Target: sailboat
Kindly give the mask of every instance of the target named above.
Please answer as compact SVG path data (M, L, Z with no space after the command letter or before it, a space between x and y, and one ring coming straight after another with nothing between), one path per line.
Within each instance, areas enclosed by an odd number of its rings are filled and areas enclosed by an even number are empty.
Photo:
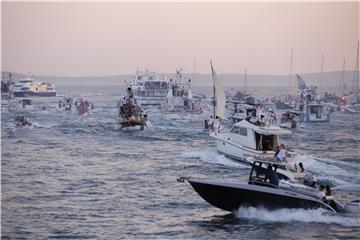
M224 90L222 85L219 79L218 78L214 68L211 61L210 60L211 69L212 73L213 84L214 103L213 101L214 108L213 112L214 118L217 116L221 119L225 119L225 105L226 103Z

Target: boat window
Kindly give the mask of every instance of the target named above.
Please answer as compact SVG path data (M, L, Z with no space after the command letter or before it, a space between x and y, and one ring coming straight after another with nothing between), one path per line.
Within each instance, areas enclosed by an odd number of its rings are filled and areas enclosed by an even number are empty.
M247 129L243 127L235 126L234 126L231 131L233 133L239 134L243 136L247 136Z
M318 110L318 106L314 106L310 107L310 114L317 114Z
M247 129L242 127L240 127L239 132L239 134L243 136L247 136Z

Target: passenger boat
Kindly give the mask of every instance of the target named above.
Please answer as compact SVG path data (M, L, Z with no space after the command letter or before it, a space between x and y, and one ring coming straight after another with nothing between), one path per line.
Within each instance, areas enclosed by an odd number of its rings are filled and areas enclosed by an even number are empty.
M232 212L237 210L241 207L262 207L271 210L286 208L294 209L292 208L313 209L322 208L335 213L344 211L344 207L335 200L322 200L314 191L301 190L291 187L279 186L279 182L277 178L277 172L282 163L273 163L265 161L253 161L249 177L248 184L233 182L228 182L212 180L204 180L193 178L186 178L182 177L177 180L181 182L188 181L194 189L205 201L218 208Z
M13 91L12 91L14 83L13 79L13 75L10 73L2 72L1 81L1 107L2 111L5 110L9 110L9 108L13 103Z
M167 113L170 112L176 112L181 113L179 112L194 113L202 113L203 111L201 106L201 102L202 98L198 95L192 93L192 82L190 78L186 78L183 73L184 69L178 68L174 77L170 78L169 83L169 87L167 95L167 100L166 104L162 106L163 112Z
M134 96L138 99L140 106L159 106L167 104L167 96L169 89L169 81L165 79L160 79L157 73L148 69L142 70L138 69L135 76L134 81L129 84L134 92Z
M142 130L149 124L148 121L147 114L142 110L138 104L131 87L127 87L127 95L121 99L118 106L119 108L119 119L118 123L121 129L130 127L133 128L137 128L141 130Z
M29 76L19 80L19 83L14 85L13 88L13 93L15 97L39 96L47 96L45 97L52 96L56 96L56 90L55 85L45 82L41 82L35 81L29 74Z

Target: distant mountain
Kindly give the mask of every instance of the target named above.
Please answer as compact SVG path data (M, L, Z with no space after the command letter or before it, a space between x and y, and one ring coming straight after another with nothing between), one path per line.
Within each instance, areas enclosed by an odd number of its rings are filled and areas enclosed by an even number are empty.
M52 76L47 76L33 75L34 78L39 81L46 81L58 85L87 85L91 86L110 85L118 85L122 86L125 85L125 81L133 81L134 75L125 74L127 75L97 76L70 77ZM288 86L289 79L289 75L267 75L247 74L247 86ZM323 81L322 85L324 90L329 89L339 88L341 71L334 71L332 72L325 72L323 76ZM240 74L220 74L219 77L223 82L225 86L232 86L240 88L244 86L244 76ZM212 81L211 74L184 74L191 79L194 76L193 82L194 86L208 86L212 85ZM307 85L320 85L320 81L321 73L298 73L305 81ZM354 71L345 71L345 82L349 89L353 86ZM13 73L15 81L27 75L25 74ZM159 77L162 78L164 77L171 78L174 74L159 73ZM294 83L297 81L294 73L293 79Z

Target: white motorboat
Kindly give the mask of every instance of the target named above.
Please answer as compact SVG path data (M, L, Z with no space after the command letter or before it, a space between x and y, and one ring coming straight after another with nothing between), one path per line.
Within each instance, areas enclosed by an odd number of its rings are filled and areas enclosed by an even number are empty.
M33 107L32 100L27 98L21 98L23 99L19 99L16 104L16 109L19 110L33 110Z
M220 133L211 132L209 135L215 139L216 147L218 152L228 157L247 163L252 163L258 159L275 159L275 148L280 145L280 135L287 135L291 134L291 131L272 125L265 126L265 125L258 126L245 120L243 120L233 125L233 126L229 132L218 132ZM317 181L314 177L305 172L298 172L296 168L298 164L295 159L296 153L294 152L288 152L292 156L287 159L288 163L286 168L278 170L281 178L293 182L302 182L306 181L306 185L312 185Z
M320 103L311 103L313 104L309 104L305 105L304 109L300 113L300 118L301 122L329 122L330 120L330 113L331 113L327 107L324 104Z

